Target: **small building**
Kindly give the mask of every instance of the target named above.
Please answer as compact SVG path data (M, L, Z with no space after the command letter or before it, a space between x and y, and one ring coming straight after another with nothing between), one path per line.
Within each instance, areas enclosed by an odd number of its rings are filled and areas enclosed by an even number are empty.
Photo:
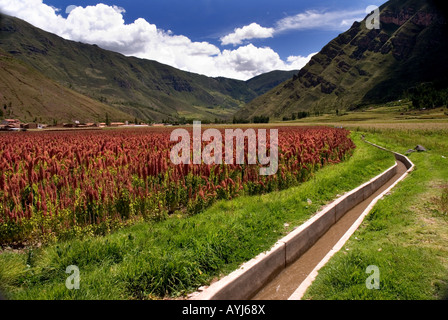
M76 127L79 128L87 128L96 127L95 123L79 123L81 124L76 124Z
M21 122L19 120L15 119L6 119L1 122L1 125L6 127L7 128L20 128L21 126Z
M23 123L22 128L27 129L38 129L39 125L40 124L34 123L26 123L28 124L24 124Z
M0 125L1 125L1 130L10 131L20 131L22 127L22 122L21 124L20 120L14 119L6 119L2 121Z
M116 127L123 126L126 124L122 122L113 122L111 123L110 124L111 127Z

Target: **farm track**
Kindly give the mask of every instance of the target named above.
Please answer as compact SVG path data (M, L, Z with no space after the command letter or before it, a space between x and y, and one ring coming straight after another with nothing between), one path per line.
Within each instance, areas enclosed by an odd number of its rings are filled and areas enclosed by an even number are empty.
M368 198L350 210L338 221L309 249L294 262L283 270L252 297L252 300L285 300L289 298L320 262L333 248L355 222L374 199L388 188L404 174L407 170L405 164L397 159L397 173L379 189Z

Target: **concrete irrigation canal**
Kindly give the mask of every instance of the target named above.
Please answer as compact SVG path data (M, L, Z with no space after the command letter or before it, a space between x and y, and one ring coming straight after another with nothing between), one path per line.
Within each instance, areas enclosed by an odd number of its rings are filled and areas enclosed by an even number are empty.
M301 299L306 290L317 275L318 271L335 253L341 249L376 203L380 199L386 194L414 168L413 164L406 156L393 152L396 159L396 164L368 182L342 196L328 205L306 222L279 241L267 252L261 254L244 264L237 270L213 284L202 292L195 295L191 299L198 300L289 300ZM385 150L387 149L371 144Z
M333 248L344 235L347 231L356 221L372 201L389 187L408 170L403 162L397 161L397 173L391 179L372 195L350 210L337 222L309 249L299 258L285 269L277 276L257 293L253 298L255 300L285 300L291 298L293 294L296 290L299 284L303 283L319 263Z

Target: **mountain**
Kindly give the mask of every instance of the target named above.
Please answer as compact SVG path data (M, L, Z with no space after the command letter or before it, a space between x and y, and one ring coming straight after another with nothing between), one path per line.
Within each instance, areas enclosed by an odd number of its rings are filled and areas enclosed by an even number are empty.
M131 116L112 107L87 97L65 87L49 79L33 68L4 52L0 48L0 117L18 118L25 122L44 122L50 124L54 121L65 122L71 122L75 120L86 122L104 122L106 113L111 119L126 120L135 120Z
M130 57L102 49L97 46L67 40L39 29L19 19L3 15L0 32L0 48L39 71L47 77L70 89L114 107L121 111L144 120L160 120L164 118L186 116L203 118L222 117L237 110L243 103L254 98L256 94L246 87L245 82L223 78L215 79L183 71L152 61Z
M268 116L279 119L301 111L318 112L341 110L352 110L366 105L386 102L399 99L405 96L408 89L429 81L438 86L448 86L448 62L446 53L448 52L448 29L446 16L436 1L414 0L391 0L380 7L380 29L367 30L365 18L362 22L355 22L351 28L331 41L303 68L291 79L283 83L247 104L236 116L248 119L258 115Z
M246 82L249 88L253 90L258 96L263 94L267 92L274 87L287 80L292 78L296 73L297 75L298 70L286 71L282 71L276 70L266 73L262 74L251 79Z
M247 102L292 76L289 72L276 72L272 80L267 77L262 77L257 81L248 82L220 77L214 78L187 72L153 61L131 57L102 49L97 46L67 40L37 28L26 22L16 18L0 14L0 48L19 61L24 63L65 88L70 89L102 104L107 105L122 113L144 120L158 121L169 118L208 119L228 119Z

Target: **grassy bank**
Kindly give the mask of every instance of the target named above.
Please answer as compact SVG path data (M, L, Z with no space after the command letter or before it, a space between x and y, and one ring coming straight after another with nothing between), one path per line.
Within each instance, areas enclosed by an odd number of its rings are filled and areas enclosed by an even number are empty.
M152 299L181 296L193 291L215 278L232 271L239 265L271 247L275 241L307 219L324 204L344 192L352 189L393 165L394 161L391 155L361 142L359 133L354 133L352 137L357 147L352 157L344 163L328 166L317 172L312 180L290 189L259 196L241 197L231 201L220 201L202 213L192 217L172 216L165 221L139 224L103 237L91 237L81 240L74 240L19 252L6 251L0 254L0 285L10 299ZM64 284L67 278L66 267L76 265L80 271L80 290L68 290Z
M446 130L432 129L430 125L425 128L413 129L409 128L399 129L372 127L365 134L368 140L398 152L403 153L419 144L427 148L427 152L410 154L409 158L414 162L417 168L388 195L376 205L360 227L346 244L319 273L316 280L303 299L368 299L409 300L448 299L448 143ZM366 286L366 282L371 273L367 274L365 269L370 265L376 265L379 269L380 288L369 290Z

